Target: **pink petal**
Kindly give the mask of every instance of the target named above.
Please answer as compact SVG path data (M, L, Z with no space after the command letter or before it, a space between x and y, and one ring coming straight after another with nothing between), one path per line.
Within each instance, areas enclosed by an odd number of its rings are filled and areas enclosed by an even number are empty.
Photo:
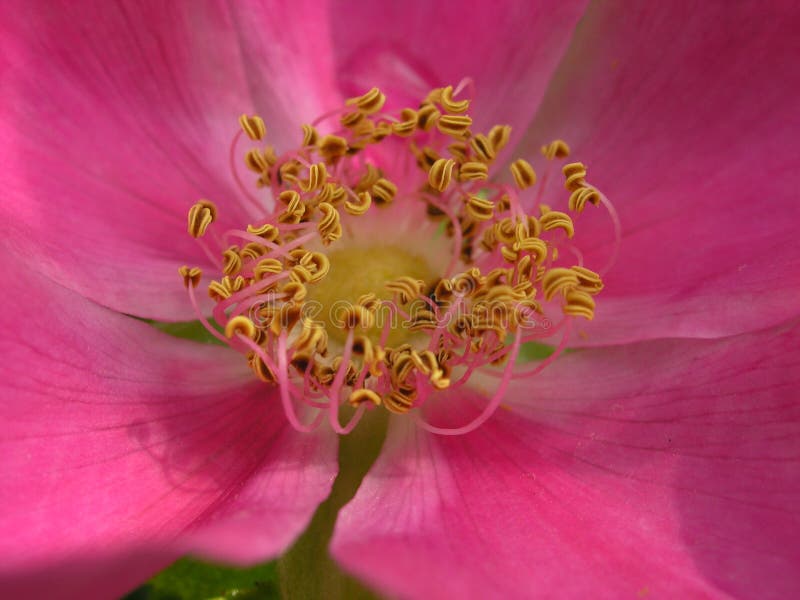
M800 182L800 163L796 140L800 119L794 92L800 88L800 70L796 65L800 44L795 28L800 11L795 3L668 3L593 5L555 77L527 140L531 154L553 138L565 138L573 148L571 158L589 165L588 181L602 189L618 209L624 232L619 261L607 277L594 322L585 327L587 345L669 336L714 337L771 327L796 314L800 301L800 247L796 231L800 216L795 190ZM607 218L589 206L577 227L585 233L588 266L602 267L609 254L611 231ZM560 173L553 174L557 182L548 189L558 197L565 197Z
M360 94L373 86L380 86L392 100L415 107L433 86L456 85L465 77L473 78L477 92L471 110L477 129L486 129L498 123L509 123L520 136L530 122L544 93L547 81L564 53L574 28L586 5L584 0L545 4L539 3L484 2L434 3L418 0L414 2L352 2L348 0L334 3L332 17L338 76L346 95Z
M268 122L270 143L286 144L288 135L299 136L300 123L339 102L324 57L331 55L325 21L284 15L288 8L202 3L115 4L109 2L44 4L4 3L0 29L4 97L0 110L0 154L4 167L4 198L0 212L18 246L38 257L42 271L68 287L122 312L161 319L191 319L193 315L174 273L182 263L206 265L205 255L186 233L186 212L199 198L209 198L220 205L220 233L229 223L242 227L248 223L244 197L235 185L228 162L228 151L242 113L260 112Z
M235 560L269 558L282 551L305 526L317 505L328 494L336 469L335 435L302 435L289 428L274 392L253 378L243 358L229 349L175 339L131 318L120 316L93 304L55 284L13 268L6 261L2 266L5 301L0 317L2 360L0 370L2 386L0 452L3 476L0 487L4 505L0 521L0 578L42 577L41 569L57 568L68 574L75 565L101 579L108 564L134 554L153 568L188 551Z
M723 339L645 342L611 349L578 351L562 359L533 382L519 382L505 407L479 430L462 437L436 437L414 429L407 419L393 422L386 448L354 499L341 513L332 546L335 557L349 570L384 592L403 597L731 597L786 598L800 594L800 576L795 568L800 560L800 486L797 475L800 459L800 328Z

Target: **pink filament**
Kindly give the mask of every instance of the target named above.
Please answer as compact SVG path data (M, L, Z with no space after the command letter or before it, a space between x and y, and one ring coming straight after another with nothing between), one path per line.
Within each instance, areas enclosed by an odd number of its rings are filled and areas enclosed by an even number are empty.
M460 435L468 433L475 430L490 418L499 406L510 382L512 376L514 364L519 353L521 341L521 336L517 335L514 340L508 364L504 370L502 379L489 402L481 414L471 422L464 426L456 428L444 428L432 426L417 415L415 415L418 425L427 431L435 434L446 435Z
M215 337L227 345L229 344L229 340L210 324L200 310L194 291L194 288L190 283L187 287L190 300L196 315L205 329L206 329Z
M613 224L615 236L615 240L614 249L611 256L606 264L599 272L600 277L604 275L613 267L617 260L621 243L621 223L617 212L610 200L605 195L598 191L601 202L608 212Z
M243 133L240 129L232 140L229 151L229 167L239 189L251 203L250 212L251 216L259 215L264 212L266 207L257 199L252 195L242 181L236 166L237 163L235 150L239 140Z
M339 422L338 415L338 411L340 403L340 392L349 366L352 353L354 333L354 328L349 328L340 365L335 377L328 392L329 403L328 408L328 415L330 424L336 433L344 435L350 432L355 426L361 418L365 409L364 404L360 405L351 419L343 428Z

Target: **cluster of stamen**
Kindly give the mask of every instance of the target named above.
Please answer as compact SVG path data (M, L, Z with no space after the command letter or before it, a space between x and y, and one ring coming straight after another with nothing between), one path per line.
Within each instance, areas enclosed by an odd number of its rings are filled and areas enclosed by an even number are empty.
M219 268L219 275L207 284L216 328L201 314L194 291L201 281L201 269L184 267L180 271L201 321L214 335L244 355L257 378L277 386L288 418L298 430L312 430L327 417L336 432L349 432L366 410L382 407L394 413L407 413L434 399L438 393L464 385L478 368L501 379L485 410L469 424L455 429L437 428L420 419L423 426L439 433L465 433L481 423L496 409L514 372L521 343L547 339L562 331L564 344L573 317L594 318L595 296L604 287L599 274L583 266L580 253L570 244L575 232L574 218L539 201L525 203L522 194L538 182L534 168L522 158L510 162L508 183L488 179L499 154L509 142L510 127L501 124L484 133L473 132L468 99L456 99L462 90L448 87L433 90L416 109L406 107L396 115L381 113L387 98L376 88L346 102L344 108L302 126L300 147L280 154L271 146L261 145L268 133L262 118L243 115L231 156L243 134L257 145L244 152L244 165L254 174L255 188L269 188L274 207L244 191L261 215L243 229L229 230L210 241L206 231L218 217L215 205L204 199L190 208L187 228ZM314 301L328 311L332 300L320 291L331 272L332 252L347 248L349 230L359 227L359 219L400 201L420 208L426 219L439 223L452 251L447 269L428 281L408 275L398 277L338 308L334 318L316 319L309 305ZM586 181L586 169L580 162L563 165L569 210L576 215L605 198ZM412 167L393 170L371 151L380 144L388 144L397 155L406 154ZM566 158L570 148L559 139L541 149L549 162ZM345 426L338 421L342 404L356 409ZM365 253L358 268L369 269L371 257ZM321 123L334 123L322 134ZM559 308L558 319L547 315Z

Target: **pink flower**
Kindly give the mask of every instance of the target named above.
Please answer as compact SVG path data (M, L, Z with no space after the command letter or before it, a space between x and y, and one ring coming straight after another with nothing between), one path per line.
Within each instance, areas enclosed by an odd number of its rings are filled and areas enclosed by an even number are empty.
M169 337L127 315L166 321L196 318L175 270L206 259L186 231L186 207L200 198L216 198L221 226L242 228L251 221L227 160L233 124L242 113L264 115L271 144L296 148L300 125L374 86L404 106L431 88L473 78L475 131L503 122L513 126L514 156L534 156L542 144L563 137L576 158L590 166L590 181L612 199L624 224L618 260L605 279L595 321L576 323L571 343L585 347L560 358L533 379L511 379L500 409L476 430L461 436L435 436L407 416L393 416L381 455L338 519L330 551L342 566L381 592L402 597L794 597L800 590L798 339L800 264L796 101L800 80L795 7L781 3L613 6L575 2L547 6L447 3L225 5L205 4L107 5L4 3L0 28L3 93L0 116L4 193L0 208L4 280L1 461L0 581L7 596L113 598L185 552L241 563L278 556L302 531L336 476L336 438L327 428L300 434L287 424L277 387L264 387L237 352ZM601 266L614 248L608 219L594 216L579 220L584 264ZM460 425L462 407L486 404L485 381L460 388L459 409L443 417Z

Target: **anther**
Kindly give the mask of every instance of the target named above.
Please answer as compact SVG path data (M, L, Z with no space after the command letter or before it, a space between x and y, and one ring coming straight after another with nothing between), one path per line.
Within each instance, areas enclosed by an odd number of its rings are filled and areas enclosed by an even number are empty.
M188 232L193 238L198 238L204 235L209 225L216 219L217 213L216 206L211 202L207 200L201 200L193 205L190 209L188 215Z
M453 86L447 86L441 90L439 97L439 102L441 105L447 112L460 114L467 111L471 102L467 99L458 101L453 100Z
M378 204L388 204L393 200L397 192L397 186L386 178L379 178L372 187L371 193L374 200Z
M563 229L568 238L572 238L574 234L574 225L571 218L565 213L557 211L550 211L540 217L539 221L544 231L550 231L556 229Z
M441 192L446 190L450 183L452 178L453 170L456 164L454 160L450 159L438 159L429 170L429 182L431 187Z
M315 127L309 124L303 124L302 127L303 137L302 146L307 147L313 146L317 143L318 137L318 133Z
M258 331L254 323L247 317L240 315L229 320L225 327L225 334L229 339L241 334L251 339L255 339L258 335Z
M523 190L534 185L536 181L536 174L532 166L528 162L523 159L517 159L510 165L510 170L517 186L519 189Z
M356 407L367 402L371 403L375 406L379 406L381 403L381 396L372 390L365 388L353 390L348 398L348 402L351 406Z
M466 209L468 214L474 219L478 221L484 221L492 219L494 215L494 203L490 200L473 195L468 198L466 202Z
M490 141L495 152L498 152L507 145L510 138L511 131L511 127L507 125L498 125L491 128L488 134L488 138Z
M344 206L347 213L354 215L361 215L367 212L373 202L369 192L364 191L357 194L354 199L345 201L345 205Z
M362 96L347 100L346 105L356 105L360 111L369 115L378 112L383 106L386 100L386 98L379 89L374 87Z
M184 265L178 269L179 273L183 279L185 288L193 287L194 288L198 286L202 276L202 272L200 268L196 267L189 267Z
M240 126L244 132L251 140L256 141L262 140L266 134L266 127L262 118L256 115L250 116L243 114L239 119Z
M486 164L479 162L467 162L461 165L459 176L462 181L485 180L488 178L488 168Z
M570 149L566 142L557 138L547 145L541 147L541 151L545 158L549 160L556 158L564 158L569 157Z
M328 203L324 202L319 204L318 208L323 216L317 226L321 239L324 245L328 245L340 238L342 234L342 230L340 222L340 215L336 208Z
M439 131L446 135L457 138L463 137L467 132L472 123L472 119L465 115L443 115L438 120L436 124Z
M579 282L577 274L570 269L564 268L555 268L547 271L542 281L542 285L545 299L549 301L559 292L565 292L576 287Z
M333 135L326 135L319 143L319 150L325 160L330 161L340 158L345 155L348 149L348 145L347 140L339 136Z

